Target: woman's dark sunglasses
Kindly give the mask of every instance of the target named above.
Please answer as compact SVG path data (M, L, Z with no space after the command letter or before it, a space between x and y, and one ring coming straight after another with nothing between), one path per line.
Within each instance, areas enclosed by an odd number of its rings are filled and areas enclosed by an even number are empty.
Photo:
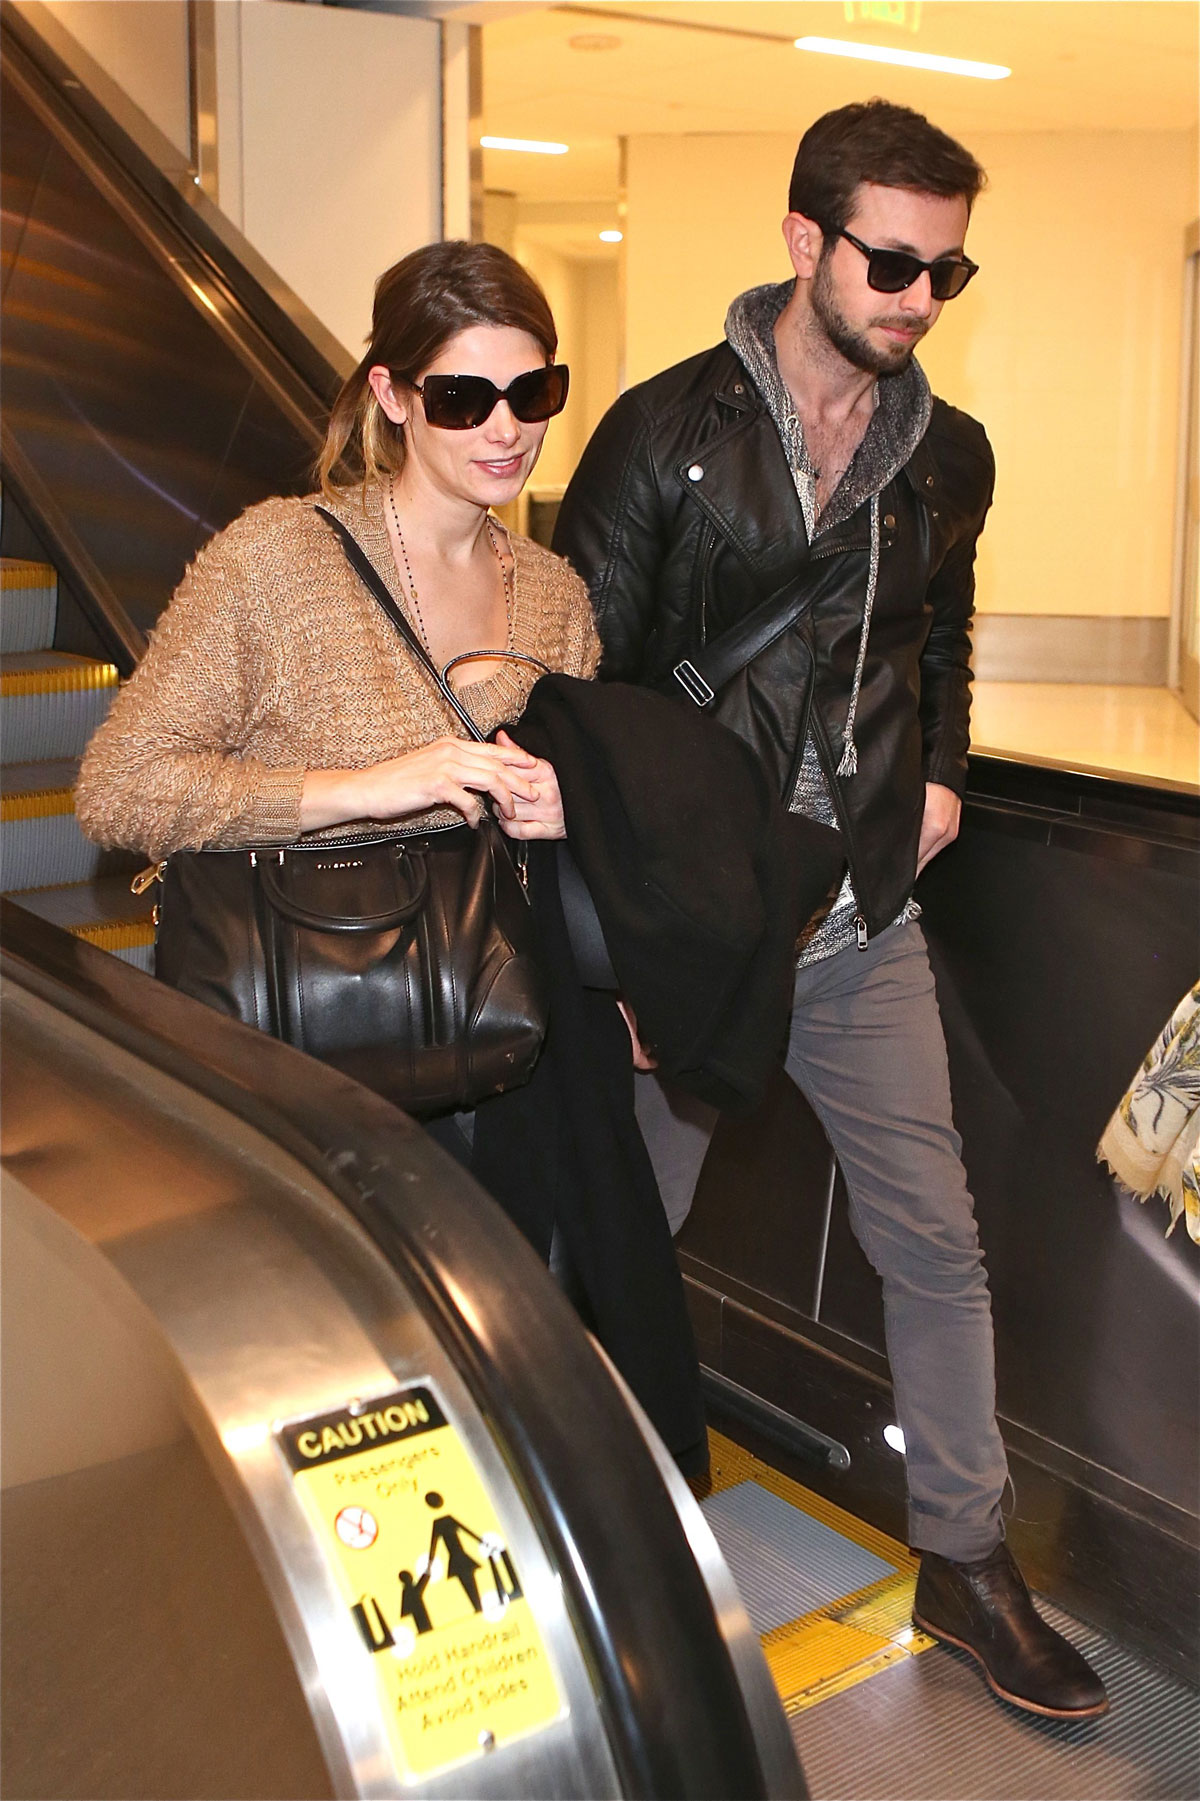
M569 385L569 368L564 364L550 364L519 375L502 391L491 380L477 375L429 374L423 382L410 384L421 397L427 424L449 430L466 430L480 427L489 418L500 400L505 400L515 420L529 424L543 422L560 413L566 402Z
M871 247L847 231L839 230L832 234L844 238L867 258L867 282L873 290L885 293L898 293L912 286L924 272L929 272L932 299L943 302L960 295L979 267L966 257L944 257L931 262L925 262L908 253L896 250Z

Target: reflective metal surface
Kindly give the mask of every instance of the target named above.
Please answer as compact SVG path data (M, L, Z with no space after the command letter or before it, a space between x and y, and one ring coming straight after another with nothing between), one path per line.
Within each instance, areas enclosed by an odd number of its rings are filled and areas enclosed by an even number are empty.
M760 1641L710 1527L689 1488L637 1402L610 1363L612 1378L621 1386L672 1499L696 1561L711 1596L722 1635L734 1665L762 1765L766 1794L781 1801L807 1801L809 1792L797 1760L794 1741L761 1647Z
M100 152L59 121L17 53L4 70L2 127L4 178L5 440L62 512L87 559L140 630L148 630L199 546L246 506L273 493L308 490L310 465L321 438L323 398L311 392L246 316L206 262L170 232L145 197L121 183Z
M306 1512L314 1471L291 1477L278 1434L286 1424L422 1383L456 1428L465 1470L495 1518L525 1587L512 1621L535 1619L568 1709L560 1718L553 1695L499 1733L420 1764L430 1773L403 1792L464 1795L687 1797L751 1801L803 1792L753 1642L689 1500L552 1278L497 1208L410 1120L332 1070L188 1000L0 899L6 1065L5 1166L150 1324L178 1368L187 1419L257 1560L311 1710L336 1793L398 1793L373 1671L352 1615L340 1530L323 1553L317 1547L333 1516ZM421 1627L400 1573L391 1616ZM169 1615L147 1608L152 1665ZM105 1349L88 1344L93 1366L130 1367ZM123 1460L92 1446L90 1463L103 1471ZM31 1361L19 1354L10 1366L25 1380ZM158 1793L208 1792L166 1783ZM43 1473L26 1467L23 1492Z
M47 1246L45 1269L69 1265L113 1335L135 1316L164 1378L149 1398L125 1392L111 1358L102 1401L93 1380L78 1409L81 1417L125 1413L152 1441L124 1443L115 1428L67 1453L74 1475L115 1486L131 1507L145 1494L146 1457L164 1437L185 1462L191 1437L202 1448L255 1560L285 1635L336 1794L393 1795L398 1788L365 1652L314 1538L272 1437L273 1423L386 1391L410 1379L432 1379L493 1498L568 1700L569 1716L538 1735L492 1752L484 1778L477 1759L417 1786L416 1792L445 1795L596 1796L619 1792L591 1685L565 1610L561 1586L491 1434L400 1281L331 1198L274 1147L183 1087L63 1020L10 985L6 998L5 1170L18 1178L19 1231ZM136 1786L111 1786L112 1743L74 1741L83 1766L60 1772L54 1793L313 1793L320 1786L263 1786L262 1739L250 1734L257 1788L181 1788L170 1745L155 1746L165 1762L150 1771L146 1743L128 1748ZM142 1622L141 1705L151 1710L182 1625L135 1593L125 1597ZM69 1499L18 1451L19 1500L33 1479L46 1546L69 1529ZM235 1656L242 1619L256 1587L244 1568L226 1581L228 1653ZM47 1642L62 1704L70 1666L64 1650L80 1627L73 1609L65 1608ZM9 1692L7 1716L45 1727L63 1715L24 1706ZM85 1318L74 1346L59 1344L59 1355L103 1356L103 1343L87 1336ZM161 1559L161 1520L140 1506L148 1555ZM49 1594L55 1558L42 1552L35 1579ZM199 1669L196 1710L213 1686ZM25 1531L23 1564L38 1554ZM27 1743L18 1763L38 1761Z

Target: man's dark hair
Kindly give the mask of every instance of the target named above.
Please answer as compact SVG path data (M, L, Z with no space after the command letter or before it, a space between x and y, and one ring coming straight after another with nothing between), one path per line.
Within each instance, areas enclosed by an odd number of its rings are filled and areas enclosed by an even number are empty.
M985 170L965 148L914 110L877 98L846 106L823 115L806 131L798 147L789 189L789 210L814 220L830 231L840 231L848 223L857 189L863 183L906 189L947 198L964 197L969 211L986 182Z

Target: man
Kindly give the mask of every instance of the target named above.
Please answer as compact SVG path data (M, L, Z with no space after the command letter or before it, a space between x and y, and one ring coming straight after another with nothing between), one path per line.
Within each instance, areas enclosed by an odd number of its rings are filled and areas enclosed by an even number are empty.
M963 249L971 207L986 177L967 151L913 111L875 99L821 117L800 141L783 229L796 280L740 295L728 312L725 342L624 394L598 427L564 500L554 544L589 581L604 647L603 675L683 691L753 743L792 808L841 828L849 870L840 892L800 942L787 1068L823 1123L845 1177L854 1232L882 1278L889 1359L907 1451L910 1543L922 1553L914 1616L923 1629L974 1654L995 1692L1032 1712L1072 1720L1106 1711L1105 1688L1081 1656L1039 1617L1004 1542L1000 1503L1008 1472L996 1422L990 1301L951 1108L944 1038L912 888L917 872L956 837L966 773L974 551L991 498L994 464L983 428L933 396L912 352L976 271ZM692 1104L679 1126L661 1100L641 1107L655 1162L667 1175L691 1154L691 1178L715 1120Z

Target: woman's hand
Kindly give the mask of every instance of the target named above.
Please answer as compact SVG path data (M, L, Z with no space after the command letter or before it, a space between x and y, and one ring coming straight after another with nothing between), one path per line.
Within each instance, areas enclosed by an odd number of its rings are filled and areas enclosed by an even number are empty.
M363 819L392 820L442 807L456 808L471 827L479 824L484 812L479 793L492 796L505 829L515 820L517 805L532 806L539 799L532 779L539 761L511 742L495 745L445 737L413 751L362 770L309 770L305 776L299 820L303 832Z
M558 839L566 836L563 805L556 774L550 763L543 759L529 759L533 766L525 775L534 792L533 798L514 796L513 815L500 817L501 829L513 839ZM498 747L526 756L507 734L500 730L496 740Z

